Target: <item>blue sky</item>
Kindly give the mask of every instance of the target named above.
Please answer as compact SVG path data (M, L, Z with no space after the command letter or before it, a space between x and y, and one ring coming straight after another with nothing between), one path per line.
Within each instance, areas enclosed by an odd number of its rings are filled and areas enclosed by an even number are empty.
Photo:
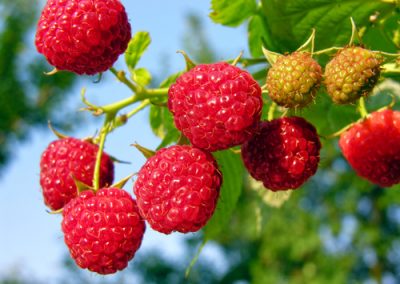
M66 251L60 227L61 216L49 215L43 203L39 183L39 163L41 152L55 138L49 131L38 131L33 134L30 141L16 145L15 157L0 177L0 275L10 271L18 271L49 283L55 283L61 270L61 259ZM153 73L159 74L162 69L160 62L167 56L172 73L184 68L184 60L175 52L182 48L182 39L185 28L185 15L189 12L195 12L204 19L205 30L217 52L223 56L220 60L236 57L240 51L247 49L246 31L243 27L236 29L228 28L213 24L209 19L209 1L202 0L136 1L122 0L129 16L133 32L144 30L151 32L152 43L139 65L147 68ZM143 112L133 118L127 125L111 134L106 143L106 151L120 159L131 161L130 165L119 164L116 168L116 180L139 170L144 161L143 157L129 145L135 142L153 149L160 142L151 132L148 123L147 112ZM118 100L130 95L129 90L115 80L110 73L106 73L101 83L93 84L92 79L84 80L71 94L68 104L74 112L82 106L79 96L80 88L86 87L88 99L98 104ZM141 248L136 257L140 257L142 251L156 247L162 253L178 257L182 252L180 245L182 234L163 235L152 231L148 228ZM102 118L80 126L79 131L67 134L72 136L81 137L92 135L102 122ZM212 254L213 246L206 246L203 255ZM129 182L124 188L132 194L132 182ZM115 67L124 68L123 64L120 60Z

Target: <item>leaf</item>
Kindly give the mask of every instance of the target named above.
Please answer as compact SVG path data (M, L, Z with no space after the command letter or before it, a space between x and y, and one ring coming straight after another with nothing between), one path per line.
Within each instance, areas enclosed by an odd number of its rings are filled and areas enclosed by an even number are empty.
M180 132L176 128L174 124L172 115L166 107L162 107L153 105L150 108L150 125L155 135L162 139L162 141L158 148L164 147L178 140L180 136Z
M205 236L206 240L215 238L224 228L229 222L231 216L236 206L243 187L243 178L244 168L241 160L241 156L230 150L226 150L214 153L216 159L223 176L223 183L220 191L220 195L214 215L204 228Z
M152 130L155 135L162 139L161 143L158 147L158 149L166 146L174 142L178 141L181 134L176 128L174 124L173 117L168 108L156 105L150 105L150 125ZM173 74L167 78L160 84L160 88L166 88L173 84L176 80L183 72L179 72L174 74ZM161 103L166 103L165 98L164 101L159 102Z
M248 35L249 49L253 57L259 57L263 55L261 47L264 45L263 42L269 42L265 45L274 47L273 42L269 36L268 28L266 24L266 21L262 14L257 14L250 18L248 26ZM271 48L274 49L276 48Z
M211 0L211 8L212 12L210 13L210 17L214 22L229 26L237 26L252 15L256 13L257 5L255 0L237 0L233 1L229 0Z
M161 82L160 87L160 88L164 88L168 87L176 81L176 79L184 72L178 72L174 74L173 74L168 77L163 81Z
M136 33L129 43L127 49L125 53L125 60L128 67L130 71L134 70L138 62L143 54L151 43L151 39L149 33L147 32L141 31Z
M131 71L132 73L132 79L137 83L142 86L146 86L151 83L152 77L150 73L147 69L143 68L139 68Z
M314 27L316 30L316 48L320 49L348 43L351 35L351 28L350 17L352 17L360 30L364 28L367 32L371 29L379 28L371 25L368 18L378 10L382 18L388 15L395 9L396 5L373 0L338 0L334 1L328 0L261 0L263 13L267 23L269 34L263 37L274 39L275 43L280 48L274 51L280 52L284 52L296 50L308 36ZM273 49L275 46L264 46L269 49ZM367 44L377 44L372 41ZM374 41L380 41L375 38Z

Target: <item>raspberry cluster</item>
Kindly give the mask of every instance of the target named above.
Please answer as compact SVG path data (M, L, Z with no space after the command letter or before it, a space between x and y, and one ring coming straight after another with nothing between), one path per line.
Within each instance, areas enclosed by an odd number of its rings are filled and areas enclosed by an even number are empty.
M117 0L98 0L94 1L70 0L48 0L41 14L37 27L35 42L38 51L44 55L50 63L59 70L66 70L80 74L87 74L91 75L108 70L126 49L131 36L131 29L124 6Z
M388 109L371 113L366 119L353 125L350 129L342 134L340 138L339 145L344 156L359 176L363 177L370 181L383 187L388 187L400 183L400 112Z
M205 225L214 212L219 194L219 190L222 182L222 177L215 160L211 154L200 149L186 145L177 145L159 150L154 156L149 159L141 169L134 186L134 191L137 198L139 210L142 215L148 222L153 229L166 234L176 231L184 233L197 231Z
M73 198L77 196L78 190L75 181L76 180L90 186L94 186L92 184L98 146L90 142L73 138L65 138L51 142L42 154L40 165L40 184L42 188L45 203L51 210L57 210L62 208ZM99 183L101 187L108 186L112 184L114 177L114 166L113 162L107 153L103 153L100 166L100 178Z
M272 100L278 104L278 105L290 108L301 108L307 106L313 101L318 90L322 79L322 67L313 59L309 53L305 52L295 52L285 56L280 56L270 69L267 76L266 87Z
M243 144L242 149L242 155L245 166L256 180L262 181L265 187L274 191L293 189L300 187L303 183L317 171L319 160L319 156L321 145L315 127L301 117L287 117L261 123L257 132L250 140Z
M326 66L325 71L325 83L328 93L335 103L342 104L351 103L363 96L367 96L376 84L380 75L380 70L381 58L375 53L362 47L352 46L340 50Z
M94 272L101 274L110 274L125 268L130 260L134 257L136 251L140 247L145 229L145 225L143 220L140 216L136 203L128 193L123 190L116 188L102 188L95 193L92 191L85 191L66 205L63 211L62 229L64 233L65 242L69 249L72 257L81 268L86 268Z
M248 72L224 62L209 64L201 64L180 76L174 84L169 88L168 106L174 117L175 125L190 141L195 146L210 151L223 150L241 144L250 138L256 127L261 115L262 105L261 90L258 84Z

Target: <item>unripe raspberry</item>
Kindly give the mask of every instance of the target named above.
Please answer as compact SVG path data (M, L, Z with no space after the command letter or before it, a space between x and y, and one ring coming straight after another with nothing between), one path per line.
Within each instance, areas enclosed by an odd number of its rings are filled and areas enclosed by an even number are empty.
M131 29L125 9L119 0L48 0L42 12L38 23L35 42L38 51L44 55L50 63L59 70L66 70L74 72L78 74L87 74L91 75L108 70L114 63L117 59L119 55L125 51L131 36Z
M319 155L321 146L315 127L301 117L286 117L261 123L258 132L247 142L242 145L242 155L244 163L251 176L258 181L262 181L265 187L273 191L295 189L299 187L316 173L320 157Z
M129 262L134 256L141 244L145 228L144 220L140 217L136 203L128 193L123 190L116 188L102 188L95 193L92 191L85 191L75 198L64 207L63 212L62 229L64 233L64 240L69 249L71 256L79 267L101 274L110 274L125 268Z
M251 136L261 116L262 105L261 90L259 86L249 73L227 63L221 62L219 63L198 65L178 78L175 84L170 87L169 94L168 106L174 117L175 125L190 141L196 147L211 151L226 149L241 144Z
M339 145L344 156L359 176L365 178L371 182L384 187L389 187L400 182L400 111L385 110L372 113L363 121L355 124L347 131L342 134L339 141Z
M45 203L51 210L57 210L61 208L77 195L78 190L75 184L74 179L92 187L92 183L98 146L94 144L73 138L65 138L51 142L42 154L40 164L40 184L42 188ZM114 165L112 160L107 154L103 152L100 167L100 176L99 183L101 187L107 186L112 184L114 176Z
M186 146L173 146L159 150L153 157L149 158L138 174L138 178L135 183L134 187L134 191L137 198L138 206L141 214L154 230L167 234L176 231L184 233L197 231L204 226L213 214L218 199L222 176L218 169L216 162L211 154L200 149L185 145Z
M322 79L322 70L320 65L313 59L309 53L303 52L295 52L288 55L279 57L269 70L267 75L266 86L269 95L274 102L281 106L289 108L301 108L306 106L313 101L318 90Z
M340 50L326 66L324 75L326 88L334 103L341 104L345 104L354 102L362 96L367 96L376 84L380 75L380 70L381 58L375 53L361 47L352 46Z

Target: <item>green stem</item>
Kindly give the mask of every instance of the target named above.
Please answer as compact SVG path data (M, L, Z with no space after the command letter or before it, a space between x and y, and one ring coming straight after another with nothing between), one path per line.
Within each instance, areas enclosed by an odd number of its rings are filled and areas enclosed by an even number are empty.
M365 105L365 101L363 97L362 96L359 100L357 109L358 109L359 112L362 118L363 118L367 117L368 113Z
M277 106L278 105L274 102L273 101L268 111L268 113L267 117L268 121L270 121L274 119L274 113Z
M113 66L110 70L116 77L119 81L123 83L127 86L135 93L139 92L138 91L138 87L131 82L126 76L125 72L123 71L117 71Z
M149 99L145 99L147 100L142 101L140 105L131 111L127 114L126 115L127 118L129 118L136 114L140 111L142 110L150 104L150 100Z
M333 51L336 51L342 49L342 47L332 47L330 48L329 48L313 52L313 55L317 55L322 54L329 53Z
M391 53L380 51L372 51L375 53L386 56L391 57L400 57L400 53Z
M381 0L381 2L391 4L397 4L395 5L399 4L399 0Z
M101 160L107 135L109 133L111 124L115 117L115 113L107 113L106 116L103 126L100 131L99 140L98 151L97 153L95 166L93 180L93 186L95 191L99 190L100 184L100 172Z

